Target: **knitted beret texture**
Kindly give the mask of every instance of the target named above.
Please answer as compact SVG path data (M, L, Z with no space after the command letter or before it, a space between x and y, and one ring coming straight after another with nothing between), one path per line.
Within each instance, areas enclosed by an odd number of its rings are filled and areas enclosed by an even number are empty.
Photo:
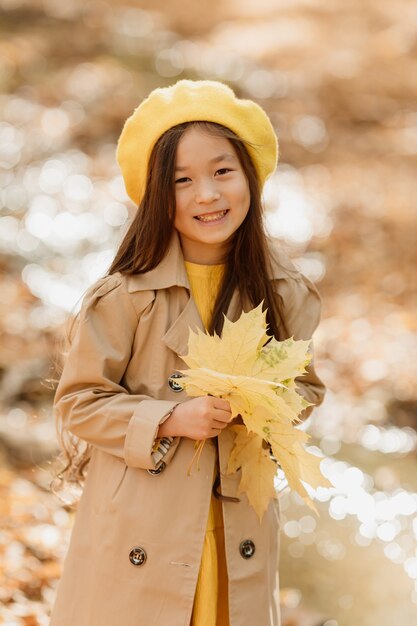
M246 142L247 148L255 166L261 186L276 168L278 157L278 141L271 122L263 109L253 101L237 98L231 88L219 81L206 81L180 80L172 86L153 90L126 121L119 138L116 155L124 180L127 193L134 203L138 205L142 199L145 189L149 159L153 148L158 139L170 128L183 122L198 121L206 121L218 123L228 128Z

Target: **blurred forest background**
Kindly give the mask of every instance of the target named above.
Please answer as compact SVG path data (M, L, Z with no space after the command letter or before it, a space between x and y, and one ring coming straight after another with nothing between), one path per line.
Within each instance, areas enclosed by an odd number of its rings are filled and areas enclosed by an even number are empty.
M321 466L336 488L317 490L318 520L297 496L280 487L282 518L280 573L283 626L414 626L417 622L417 367L416 216L417 178L417 4L411 0L256 0L211 0L206 2L89 0L0 0L0 207L0 498L0 623L10 626L46 626L75 512L50 492L52 462L58 451L51 409L60 345L67 321L87 286L106 271L134 205L127 198L115 159L116 142L124 121L150 90L185 77L225 80L240 95L255 99L270 115L280 140L280 165L265 191L266 221L270 233L279 238L301 270L316 281L323 298L322 322L315 336L317 370L329 388L325 402L303 426L312 435L310 447L326 455Z

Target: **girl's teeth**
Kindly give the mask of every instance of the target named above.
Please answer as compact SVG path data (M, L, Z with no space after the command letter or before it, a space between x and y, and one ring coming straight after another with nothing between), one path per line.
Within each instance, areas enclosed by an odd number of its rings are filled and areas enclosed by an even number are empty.
M208 222L217 220L221 218L225 215L227 211L223 211L216 214L209 216L197 216L197 219L202 220L200 221Z

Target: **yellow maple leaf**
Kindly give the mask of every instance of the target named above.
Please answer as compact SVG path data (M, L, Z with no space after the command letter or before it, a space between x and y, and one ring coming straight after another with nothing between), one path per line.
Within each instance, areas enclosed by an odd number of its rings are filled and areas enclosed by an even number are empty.
M301 481L301 478L314 487L322 485L327 481L328 486L332 486L319 471L319 464L321 459L306 451L302 446L311 436L307 433L298 429L287 423L277 421L261 407L256 407L252 416L245 423L250 434L271 444L273 454L286 476L289 486L298 493L308 506L318 513ZM253 488L250 484L251 480L250 475L240 486ZM266 509L266 504L262 502L261 510ZM243 446L241 437L238 445ZM229 464L230 471L235 465ZM236 430L237 426L232 426L232 430ZM246 429L243 425L239 428ZM235 453L234 448L231 455Z
M270 446L292 489L296 490L311 508L317 513L301 481L314 486L332 486L320 471L320 458L302 448L310 436L293 426L299 421L299 414L310 404L297 392L295 378L301 377L311 359L310 342L291 338L280 342L266 335L266 311L262 311L262 304L250 311L245 313L235 322L225 319L222 337L190 331L188 355L182 357L190 369L181 371L185 377L181 380L189 396L210 395L227 399L231 405L232 416L241 415L248 442L244 442L241 432L237 445L232 451L232 456L242 461L242 477L240 488L246 492L260 519L267 507L267 500L275 490L271 474L273 468L269 454L258 442L266 441ZM200 455L204 441L198 443L196 456ZM255 491L261 487L261 493L255 496ZM250 453L254 453L254 461L250 461ZM264 483L270 484L268 490Z
M202 367L196 369L182 370L186 377L180 381L185 387L187 394L192 397L206 395L210 395L226 399L231 403L233 416L246 411L258 405L275 412L276 416L287 421L292 421L296 416L292 407L280 396L276 392L278 386L284 390L284 386L279 383L246 376L239 376L221 373Z
M276 382L296 377L306 372L305 368L311 360L311 353L307 353L310 346L310 341L304 340L295 341L292 337L283 341L278 341L274 338L263 348L253 366L251 374L253 376L268 379Z
M258 354L260 348L268 338L265 331L267 326L262 311L262 303L257 307L246 313L242 313L240 320L245 327L245 334L236 333L236 325L225 317L224 325L221 338L216 335L211 336L198 329L197 333L190 332L188 347L189 351L187 356L181 357L190 368L204 367L211 370L226 372L230 374L240 374L247 375Z
M235 425L230 428L237 433L233 449L228 460L228 464L227 473L235 473L240 467L242 472L240 483L238 489L238 494L246 493L248 499L258 516L260 523L271 499L276 499L277 495L274 485L274 478L277 472L277 467L275 462L271 458L268 450L263 447L263 439L254 433L249 434L244 426L240 425Z
M308 483L311 487L316 488L320 486L325 487L331 487L333 486L321 472L320 465L322 458L315 455L306 450L302 444L306 442L310 437L310 435L296 428L290 427L294 434L296 432L296 438L289 441L291 435L287 430L287 425L276 423L270 425L269 432L266 434L267 440L271 445L273 454L284 472L290 487L298 493L308 506L318 514L318 512L311 500L301 481Z

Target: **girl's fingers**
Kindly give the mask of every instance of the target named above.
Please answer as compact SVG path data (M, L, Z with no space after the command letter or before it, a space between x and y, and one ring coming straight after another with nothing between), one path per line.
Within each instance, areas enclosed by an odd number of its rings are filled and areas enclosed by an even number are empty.
M213 420L211 425L212 429L221 430L223 430L226 426L228 422L227 421L223 421Z
M228 401L221 398L215 398L214 403L214 408L218 410L221 410L226 411L230 413L231 411L230 404Z
M219 409L216 407L215 415L215 419L219 421L226 422L230 421L232 415L230 409L228 410Z
M222 423L222 427L231 421L231 413L223 412L221 413L216 411L214 420L212 421L217 421Z

